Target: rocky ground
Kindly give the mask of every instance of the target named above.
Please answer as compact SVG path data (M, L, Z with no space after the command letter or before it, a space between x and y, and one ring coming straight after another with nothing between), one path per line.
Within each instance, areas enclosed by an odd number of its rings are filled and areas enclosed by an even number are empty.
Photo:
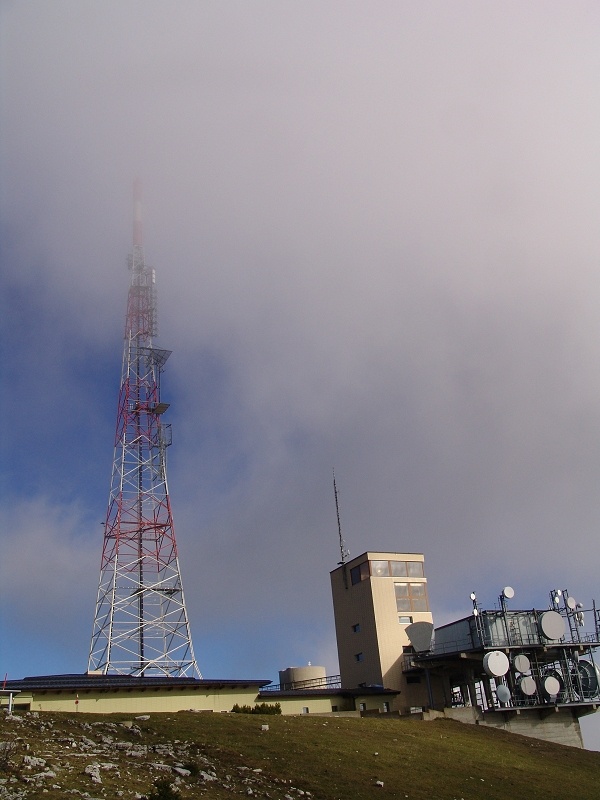
M217 798L238 794L284 800L310 799L311 794L242 761L236 763L232 753L190 741L166 741L153 729L150 717L146 715L118 722L107 720L86 721L80 718L38 714L34 712L10 716L4 715L0 721L0 800L20 800L26 798L60 798L68 796L102 800L115 797L141 798L155 791L156 781L166 778L182 798L206 796ZM259 736L264 726L258 724Z

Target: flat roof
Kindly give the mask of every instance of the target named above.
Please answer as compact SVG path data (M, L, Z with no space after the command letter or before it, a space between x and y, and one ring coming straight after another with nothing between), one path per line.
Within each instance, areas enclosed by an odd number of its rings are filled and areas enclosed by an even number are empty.
M114 674L102 675L83 673L24 677L23 679L6 681L5 691L66 690L136 689L149 688L159 689L188 688L205 689L262 687L270 684L272 680L262 679L199 679L187 677L149 676L148 677Z

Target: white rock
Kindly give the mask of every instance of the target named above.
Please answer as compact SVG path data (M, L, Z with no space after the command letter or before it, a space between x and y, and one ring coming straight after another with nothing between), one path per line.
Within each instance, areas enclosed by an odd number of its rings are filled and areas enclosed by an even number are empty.
M186 769L182 767L173 767L173 771L177 774L183 777L188 777L191 775L191 771Z

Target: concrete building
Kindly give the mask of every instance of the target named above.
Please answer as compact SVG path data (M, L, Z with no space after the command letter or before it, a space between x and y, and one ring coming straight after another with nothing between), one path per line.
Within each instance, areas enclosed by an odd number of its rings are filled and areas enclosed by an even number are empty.
M549 608L537 610L512 610L507 607L515 592L506 586L495 610L481 610L473 593L473 614L434 630L433 619L429 608L423 554L367 552L330 572L342 688L378 687L397 692L388 710L422 714L426 720L440 715L574 746L583 747L579 718L600 708L600 664L594 655L600 646L600 613L593 604L587 611L564 590L551 591Z
M428 599L423 553L366 552L330 572L341 683L342 687L381 687L399 692L389 709L409 713L412 707L428 705L424 682L419 675L406 675L403 669L404 653L412 645L406 631L409 625L419 622L433 623Z

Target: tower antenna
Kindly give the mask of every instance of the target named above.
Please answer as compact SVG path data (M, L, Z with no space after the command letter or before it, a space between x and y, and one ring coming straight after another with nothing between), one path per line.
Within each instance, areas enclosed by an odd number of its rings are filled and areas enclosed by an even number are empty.
M338 565L344 566L349 553L342 535L341 524L339 509L338 493L335 475L335 471L333 469L333 480L334 496L335 500L337 521L340 551L341 559Z
M128 261L130 276L111 483L105 520L100 576L88 665L88 671L145 676L201 677L195 660L183 592L166 472L166 449L171 443L171 426L162 422L162 415L170 406L160 398L160 378L171 351L155 348L153 340L157 333L156 317L155 271L144 263L140 182L136 180L134 187L133 249Z

